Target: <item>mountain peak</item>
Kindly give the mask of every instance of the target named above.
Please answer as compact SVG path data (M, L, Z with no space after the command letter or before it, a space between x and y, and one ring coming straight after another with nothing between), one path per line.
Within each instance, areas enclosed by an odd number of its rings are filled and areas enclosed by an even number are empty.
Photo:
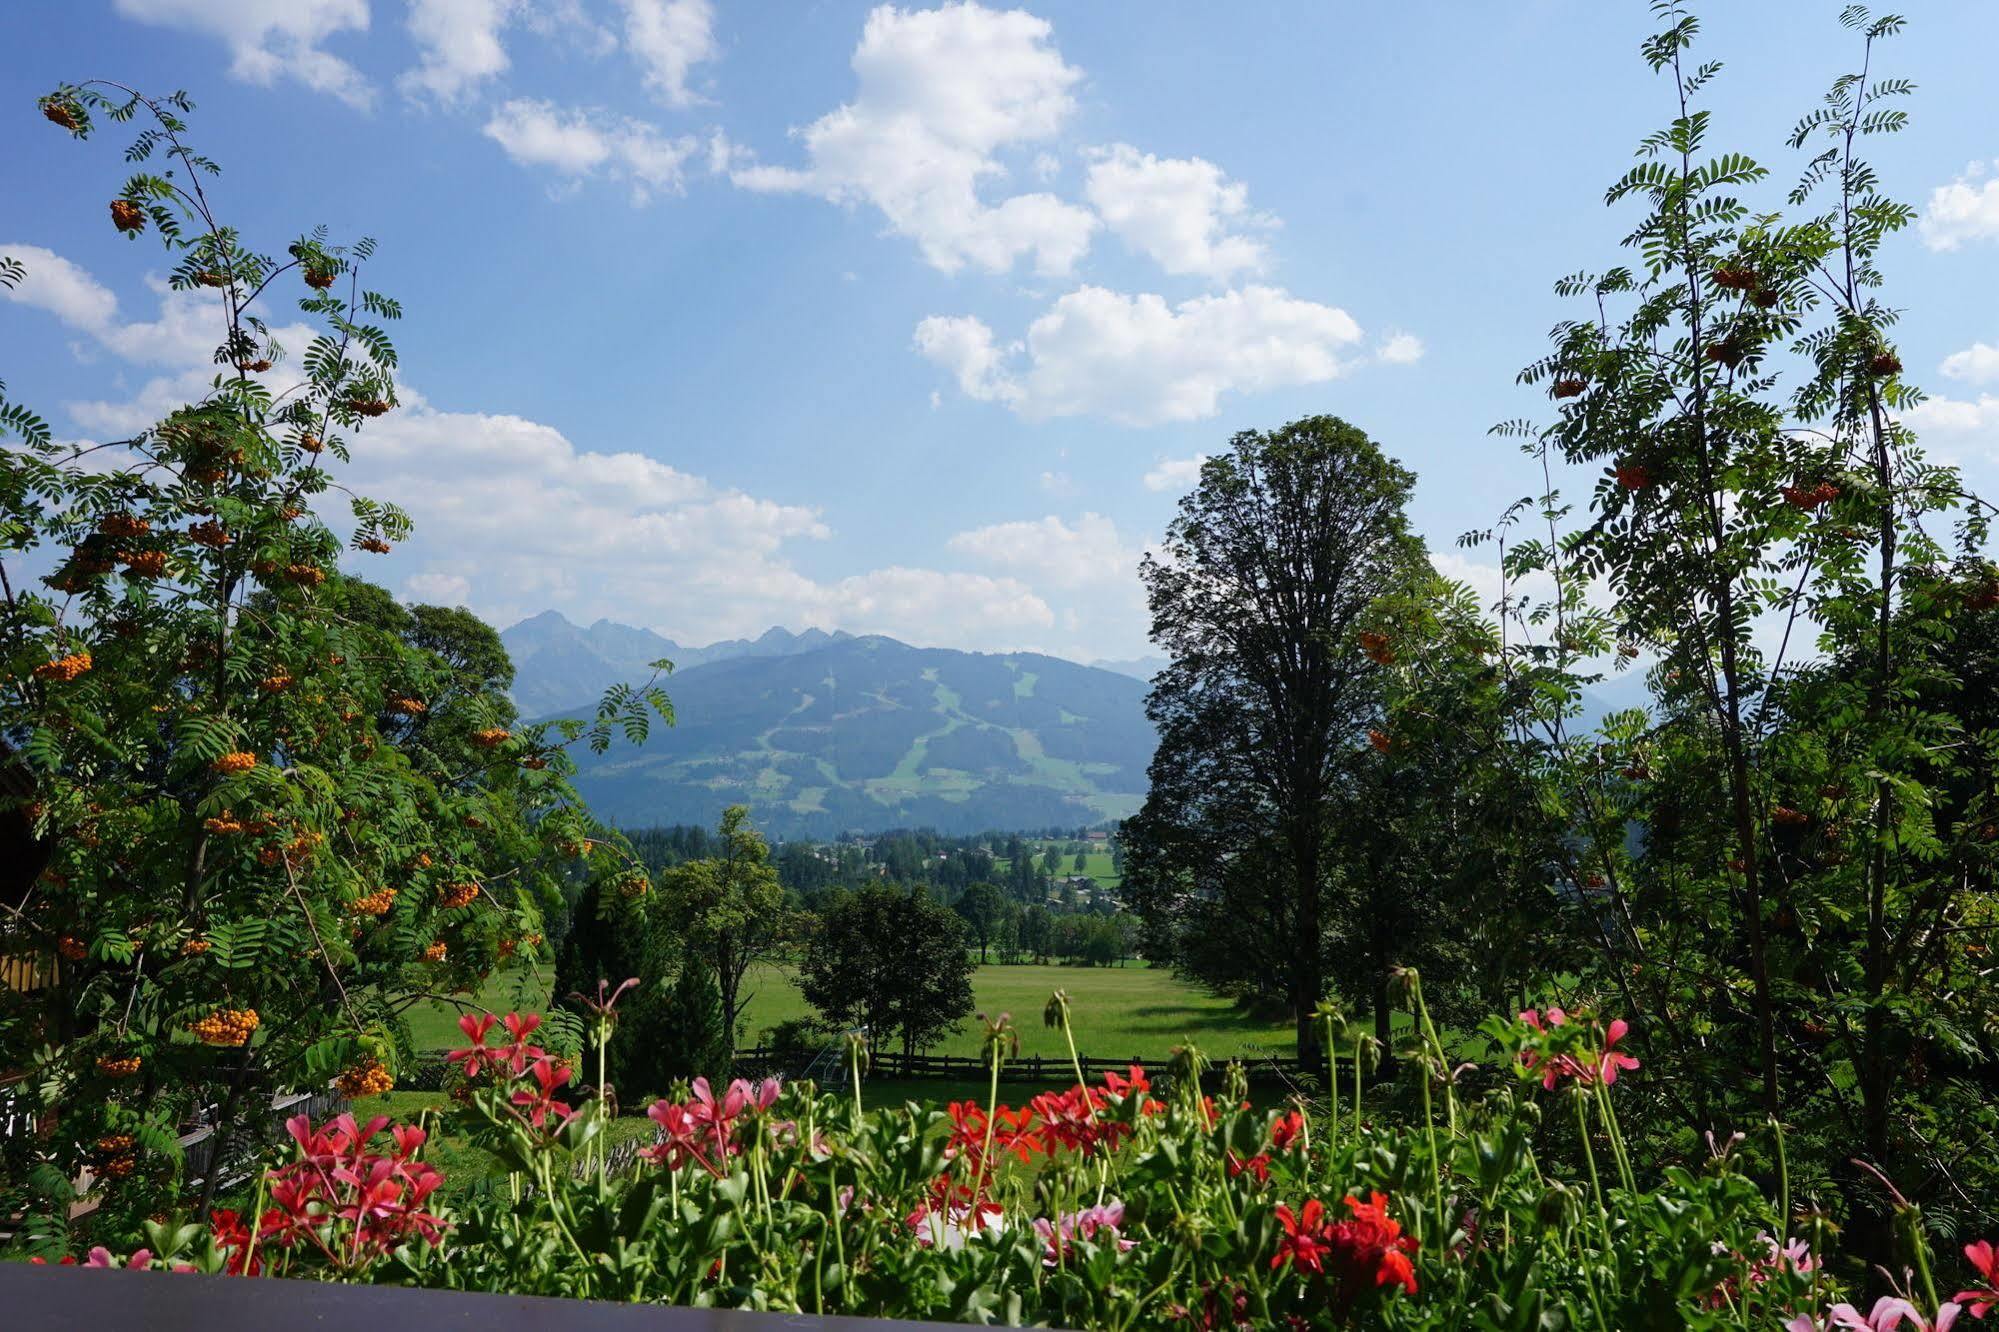
M503 636L522 630L551 630L559 627L576 628L559 610L549 609L523 619L502 632Z

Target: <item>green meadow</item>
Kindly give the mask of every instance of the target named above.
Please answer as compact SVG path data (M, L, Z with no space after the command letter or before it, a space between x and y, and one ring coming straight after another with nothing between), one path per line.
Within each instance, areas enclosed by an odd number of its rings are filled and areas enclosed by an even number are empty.
M1023 1057L1067 1058L1061 1031L1046 1027L1041 1016L1051 993L1060 988L1068 993L1078 1050L1085 1057L1163 1062L1173 1047L1191 1040L1213 1057L1292 1056L1296 1045L1288 1024L1247 1014L1226 998L1214 996L1166 971L1141 965L1101 968L995 963L978 968L974 978L975 1007L988 1014L1010 1013L1019 1032ZM746 981L747 1002L742 1045L756 1046L766 1028L811 1013L786 966L755 970ZM494 976L475 999L482 1007L498 1011L541 1008L547 1001L547 968L539 976L522 969ZM454 1007L435 1001L410 1010L412 1033L419 1048L447 1048L461 1042ZM951 1037L927 1053L977 1056L981 1031L977 1018L968 1018Z

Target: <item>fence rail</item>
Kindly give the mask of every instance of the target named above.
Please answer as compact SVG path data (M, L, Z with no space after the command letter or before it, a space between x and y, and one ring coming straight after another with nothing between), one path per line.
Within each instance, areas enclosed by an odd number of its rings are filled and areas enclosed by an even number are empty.
M924 1054L906 1055L898 1051L879 1050L870 1052L868 1066L870 1076L915 1079L985 1080L990 1074L989 1065L980 1057ZM1005 1065L1001 1076L1009 1082L1066 1083L1074 1079L1075 1065L1065 1056L1034 1055L1012 1059ZM787 1050L755 1046L736 1053L738 1072L762 1073L798 1069L820 1062L821 1049ZM1136 1056L1118 1058L1080 1056L1077 1061L1086 1079L1094 1080L1106 1073L1125 1074L1134 1063L1155 1074L1165 1072L1171 1058ZM1294 1058L1260 1056L1241 1059L1249 1081L1297 1081L1302 1065ZM1312 1071L1316 1077L1322 1066L1315 1064ZM1212 1070L1218 1074L1223 1064L1217 1063ZM846 1077L843 1063L837 1076Z
M753 1047L737 1050L733 1072L742 1077L780 1076L790 1079L813 1076L825 1087L848 1077L842 1050L836 1045L799 1048ZM907 1054L891 1050L876 1050L868 1056L868 1076L915 1080L986 1080L990 1069L978 1056ZM1005 1081L1065 1086L1074 1079L1074 1066L1066 1056L1035 1055L1011 1059L1001 1073ZM1293 1057L1243 1056L1241 1062L1250 1083L1294 1083L1305 1075L1315 1082L1324 1076L1324 1065L1316 1062L1307 1070ZM1079 1059L1085 1078L1094 1082L1106 1073L1124 1074L1136 1063L1156 1077L1167 1070L1171 1057L1134 1055L1118 1058L1083 1056ZM396 1085L403 1090L442 1090L448 1066L440 1054L425 1054L400 1071ZM1226 1060L1212 1065L1210 1076L1220 1076ZM1342 1061L1342 1076L1347 1076L1350 1065Z

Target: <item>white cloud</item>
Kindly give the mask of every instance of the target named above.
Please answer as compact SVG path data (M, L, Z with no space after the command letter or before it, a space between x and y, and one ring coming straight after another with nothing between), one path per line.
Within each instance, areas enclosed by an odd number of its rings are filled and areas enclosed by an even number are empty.
M619 0L625 12L627 48L642 65L646 87L667 106L684 107L707 100L688 88L688 78L693 66L719 58L720 50L713 31L714 13L710 0Z
M26 271L21 283L13 289L0 289L0 297L46 311L128 362L181 367L184 373L176 380L162 382L158 395L171 396L179 389L169 386L196 374L203 386L216 374L212 355L225 336L222 293L207 289L174 291L163 278L147 277L146 285L159 301L158 318L145 321L120 320L116 295L85 270L42 246L0 243L0 253L20 260ZM272 329L273 337L295 354L303 351L311 333L298 325ZM254 312L267 319L270 315L260 304Z
M443 410L404 383L398 411L367 424L351 439L352 463L333 463L342 487L403 504L416 523L414 537L386 558L356 557L355 572L396 587L411 599L465 605L500 623L553 606L584 622L603 616L646 623L695 642L754 634L775 623L893 634L906 640L1001 650L1025 646L1056 626L1056 616L1039 594L1016 576L892 566L832 577L807 574L794 562L794 549L832 535L820 511L715 484L636 449L584 450L548 425L506 413ZM206 393L215 372L199 322L217 293L172 293L155 283L163 309L155 322L121 324L90 273L37 254L42 271L62 274L62 287L38 290L36 300L122 357L159 364L163 370L129 397L68 404L72 424L106 439L141 429ZM291 325L274 330L295 356L264 376L279 391L291 385L308 330ZM344 498L329 497L321 512L338 530L346 518Z
M461 606L469 604L471 589L470 580L460 575L429 572L410 575L403 582L404 601L432 605Z
M1200 158L1162 159L1122 143L1093 151L1084 193L1107 227L1136 252L1149 257L1170 275L1194 274L1222 282L1240 273L1261 273L1268 264L1266 247L1259 241L1230 230L1231 223L1252 222L1269 226L1270 220L1249 213L1246 185L1228 181L1221 168Z
M1017 194L993 206L980 198L980 182L1007 174L998 154L1053 139L1074 108L1073 87L1082 77L1050 43L1050 24L1024 11L999 12L974 3L908 13L885 4L871 11L851 62L859 83L856 97L799 132L810 163L806 167L749 166L732 172L734 183L756 191L809 193L841 204L868 203L880 210L894 233L913 239L929 264L951 273L968 264L999 273L1030 253L1042 274L1067 274L1087 250L1097 220L1088 210L1045 193Z
M1981 384L1999 379L1999 348L1982 342L1978 342L1969 347L1947 356L1940 366L1940 372L1946 377Z
M746 166L754 161L754 153L745 146L735 143L724 130L717 128L710 132L706 148L709 172L717 174L726 174L740 166Z
M374 91L355 67L320 47L327 38L345 31L366 32L371 17L367 0L155 0L113 0L116 11L126 18L205 34L221 40L230 51L232 76L266 86L285 76L316 90L330 93L357 107L369 106Z
M1067 496L1075 493L1076 488L1072 477L1065 471L1045 470L1040 473L1038 480L1039 487L1043 492L1057 496Z
M539 37L562 40L591 57L602 57L617 50L618 39L610 29L594 21L584 9L581 0L518 0L524 7L518 13L523 26Z
M1087 285L1064 296L1029 325L1023 350L1027 364L1015 369L1016 349L998 350L990 329L976 318L931 316L917 327L918 352L953 373L962 391L975 399L1004 402L1028 420L1090 414L1133 426L1200 419L1215 415L1221 395L1324 382L1343 374L1352 363L1343 354L1362 338L1358 324L1342 309L1296 298L1277 288L1257 286L1194 298L1171 307L1159 294L1129 295Z
M816 590L811 609L800 612L803 623L825 628L842 627L858 633L883 633L919 644L961 646L972 644L995 648L1021 645L1027 636L1055 625L1055 614L1041 597L1016 579L892 566L839 580Z
M913 339L920 355L952 372L963 394L980 401L1014 401L1019 388L1006 378L1001 368L1005 355L994 343L991 329L974 316L930 316L919 322Z
M1900 419L1921 434L1968 435L1990 431L1999 433L1999 396L1981 393L1975 401L1931 397L1900 415Z
M117 311L117 296L83 269L43 247L14 243L0 243L0 255L18 259L27 272L15 288L0 287L0 298L48 311L70 326L93 333L108 328Z
M1404 365L1416 363L1425 353L1425 345L1419 337L1406 333L1394 333L1385 339L1378 353L1378 359L1385 364Z
M447 104L460 102L483 82L508 70L510 62L501 38L501 30L519 9L516 0L411 0L407 27L420 49L420 63L397 81L407 96L427 96Z
M1966 241L1999 240L1999 175L1992 174L1992 167L1999 167L1999 158L1989 166L1983 162L1973 162L1949 184L1933 188L1919 223L1919 231L1926 245L1932 250L1949 251L1959 249Z
M1124 545L1111 518L1089 511L1072 525L1053 515L1038 520L1001 523L958 533L949 540L950 548L978 562L1023 574L1039 584L1068 589L1094 584L1130 581L1134 577L1139 551Z
M1489 618L1494 618L1503 590L1511 596L1517 614L1523 598L1534 604L1542 604L1553 591L1553 580L1543 573L1535 573L1522 580L1509 583L1498 565L1474 559L1459 550L1448 549L1431 552L1431 565L1440 576L1467 585L1476 597L1480 610ZM1598 584L1592 588L1594 599L1602 603L1608 595L1608 589Z
M1143 483L1146 489L1153 492L1184 491L1198 482L1201 469L1209 455L1197 454L1190 458L1162 460L1144 474Z
M518 165L547 168L574 181L594 174L602 167L614 178L631 183L635 203L645 203L654 191L683 192L686 161L702 149L701 141L691 135L669 138L645 122L532 99L513 99L497 107L483 129Z

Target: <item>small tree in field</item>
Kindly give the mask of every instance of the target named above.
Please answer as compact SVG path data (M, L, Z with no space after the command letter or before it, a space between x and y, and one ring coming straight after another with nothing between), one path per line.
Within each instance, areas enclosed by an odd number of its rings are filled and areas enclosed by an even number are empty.
M975 882L968 886L955 905L955 909L964 921L980 952L979 962L986 963L989 946L997 940L999 931L1006 919L1009 904L998 886L989 882Z
M217 372L204 394L132 438L72 448L26 408L0 402L0 637L0 806L26 853L8 866L0 951L35 983L0 996L0 1068L21 1071L14 1109L48 1131L0 1138L0 1211L28 1213L31 1234L66 1226L72 1182L90 1174L101 1205L92 1224L116 1228L172 1206L185 1181L176 1137L196 1115L211 1122L219 1162L278 1088L338 1084L355 1095L388 1085L408 1004L475 985L504 958L537 955L557 863L586 844L561 745L584 735L603 746L615 721L639 739L660 696L617 690L593 727L517 727L499 689L507 671L489 630L455 611L407 611L335 569L344 551L385 553L410 527L395 505L342 493L333 475L397 401L397 353L384 327L401 309L361 280L373 242L340 246L311 231L270 256L223 222L210 194L218 168L188 144L185 96L154 100L114 85L63 86L40 101L44 116L81 141L100 118L143 124L126 156L139 167L109 202L109 225L164 244L174 289L210 293ZM319 330L303 349L276 346L260 311L284 296ZM211 1168L195 1201L205 1210L221 1172ZM0 257L0 281L18 281L22 266Z
M836 898L823 913L822 927L807 951L798 982L804 997L831 1023L867 1029L878 1044L899 1040L906 1056L931 1045L951 1031L973 1008L971 977L975 967L966 949L963 926L957 913L932 901L920 887L912 893L886 884L872 884Z
M726 809L717 832L721 855L676 866L661 875L662 903L669 921L683 933L689 958L712 971L720 994L729 1053L733 1056L745 996L742 987L752 967L780 960L790 941L783 891L763 837L749 826L747 807L739 805Z

